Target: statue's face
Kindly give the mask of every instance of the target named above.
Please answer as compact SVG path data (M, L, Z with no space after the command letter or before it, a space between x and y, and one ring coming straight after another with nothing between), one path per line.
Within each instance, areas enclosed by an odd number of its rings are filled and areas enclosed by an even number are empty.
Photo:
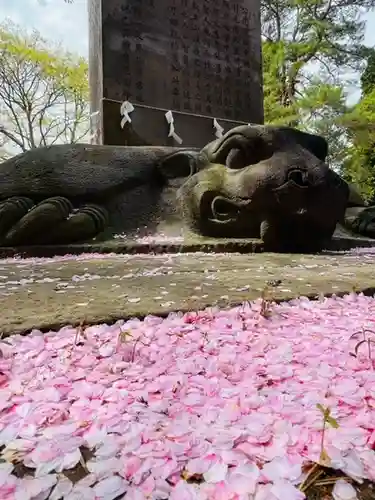
M179 194L185 217L196 230L208 236L248 238L262 237L267 249L279 251L307 251L320 249L331 237L338 221L343 218L348 198L348 188L345 182L323 162L327 153L327 144L323 139L291 129L262 126L242 126L231 130L224 136L206 146L201 153L208 161L184 183Z

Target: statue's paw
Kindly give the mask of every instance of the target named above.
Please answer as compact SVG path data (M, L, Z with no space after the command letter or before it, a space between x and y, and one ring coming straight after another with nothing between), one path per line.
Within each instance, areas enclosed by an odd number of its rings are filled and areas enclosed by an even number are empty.
M73 209L73 205L67 198L61 197L53 197L45 200L36 205L23 216L7 233L3 242L4 246L28 246L42 244L46 236L52 230L60 223L68 218Z
M34 206L34 202L30 199L25 197L12 197L0 203L0 242L2 242L6 236L8 232L21 218L27 214L30 209Z
M346 228L360 235L365 236L371 238L375 238L375 206L364 207L358 206L360 207L350 207L346 210L345 215L344 224Z
M53 231L49 233L43 241L44 244L69 244L90 241L104 231L108 225L109 217L107 210L101 206L95 205L86 205L81 207L76 211L67 219L60 223Z

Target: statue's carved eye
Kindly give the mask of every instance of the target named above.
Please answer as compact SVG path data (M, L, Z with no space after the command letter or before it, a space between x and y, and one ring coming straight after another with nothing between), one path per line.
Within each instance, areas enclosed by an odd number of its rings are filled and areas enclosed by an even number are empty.
M164 178L168 180L186 178L193 174L197 171L198 167L197 166L200 159L197 151L189 150L181 150L168 155L160 161L159 170Z
M226 159L226 166L231 169L240 169L245 167L246 165L247 160L245 150L244 152L242 148L234 148L229 151L229 152Z
M247 138L240 138L235 141L226 158L226 162L225 163L228 168L235 169L241 169L248 166L253 165L270 158L274 152L272 147L261 138L254 138L250 140Z

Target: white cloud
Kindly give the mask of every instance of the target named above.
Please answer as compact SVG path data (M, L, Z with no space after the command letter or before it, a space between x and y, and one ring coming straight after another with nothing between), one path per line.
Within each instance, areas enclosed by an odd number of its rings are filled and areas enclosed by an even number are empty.
M369 46L374 47L375 45L375 12L371 12L365 15L364 18L366 20L367 24L366 28L365 43Z
M87 4L86 0L76 0L71 4L66 3L62 0L0 0L0 22L9 19L30 31L34 29L38 30L45 38L61 43L68 50L76 52L84 56L88 56L88 25Z

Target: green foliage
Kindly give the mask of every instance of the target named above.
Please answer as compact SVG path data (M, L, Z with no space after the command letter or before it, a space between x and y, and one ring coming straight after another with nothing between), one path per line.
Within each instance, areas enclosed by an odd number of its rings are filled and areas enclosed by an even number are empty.
M362 93L365 95L371 93L375 87L375 49L371 49L368 53L367 60L367 64L361 76L361 81Z
M345 92L342 85L331 81L327 76L311 75L306 83L297 87L294 92L288 92L288 86L283 84L283 78L282 74L287 52L284 42L263 42L264 106L266 123L294 126L323 136L330 142L330 150L329 161L336 166L342 162L345 156L346 144L346 130L343 124L343 117L348 111Z
M299 118L299 111L294 100L289 99L281 75L282 69L286 59L285 50L285 45L282 41L278 42L271 42L265 41L262 48L263 56L263 74L264 96L264 102L265 122L277 125L293 125Z
M361 80L362 88L362 97L359 103L353 107L351 111L346 117L345 122L350 138L350 145L347 151L347 155L343 163L342 172L345 179L355 184L366 201L371 204L375 203L375 51L371 50L368 54L367 64L362 74Z
M344 118L349 111L347 103L347 96L342 86L322 81L312 79L309 87L306 88L298 103L303 117L304 128L309 131L325 137L329 144L329 151L328 160L331 165L339 168L346 155L347 141L346 129L343 122Z
M372 97L361 103L357 109L352 109L347 102L346 88L352 83L347 76L361 69L365 57L369 58L368 68L362 78L362 86L368 88L375 82L375 52L363 46L365 24L361 17L364 11L375 7L375 0L261 0L262 13L264 90L265 96L265 117L267 122L290 125L324 136L330 144L329 162L350 180L360 184L359 189L363 194L365 181L368 197L373 195L373 180L363 168L363 154L369 155L374 143L363 137L366 127L374 122ZM361 135L361 149L358 145L358 134Z
M319 402L316 406L322 414L323 415L324 423L329 425L334 428L337 429L339 428L339 425L336 419L335 419L331 416L331 412L330 408L326 407L323 407Z
M345 66L358 68L358 64L362 61L364 48L363 46L364 24L360 17L361 11L375 7L375 0L261 0L262 11L263 35L267 41L279 42L283 41L287 46L285 65L283 72L288 78L288 85L293 86L298 78L305 72L305 65L310 62L318 63L329 73L333 73L338 67L345 71Z
M332 428L339 429L339 425L336 419L331 416L331 409L328 407L324 407L319 402L316 406L322 414L323 418L323 426L321 440L321 448L320 457L319 461L321 465L328 466L328 468L331 464L330 458L325 449L324 442L326 429L329 424Z
M52 47L37 31L30 35L19 29L16 25L8 23L0 26L0 137L9 153L13 153L59 142L77 142L87 135L89 120L89 102L88 65L84 59L70 54L58 47Z

